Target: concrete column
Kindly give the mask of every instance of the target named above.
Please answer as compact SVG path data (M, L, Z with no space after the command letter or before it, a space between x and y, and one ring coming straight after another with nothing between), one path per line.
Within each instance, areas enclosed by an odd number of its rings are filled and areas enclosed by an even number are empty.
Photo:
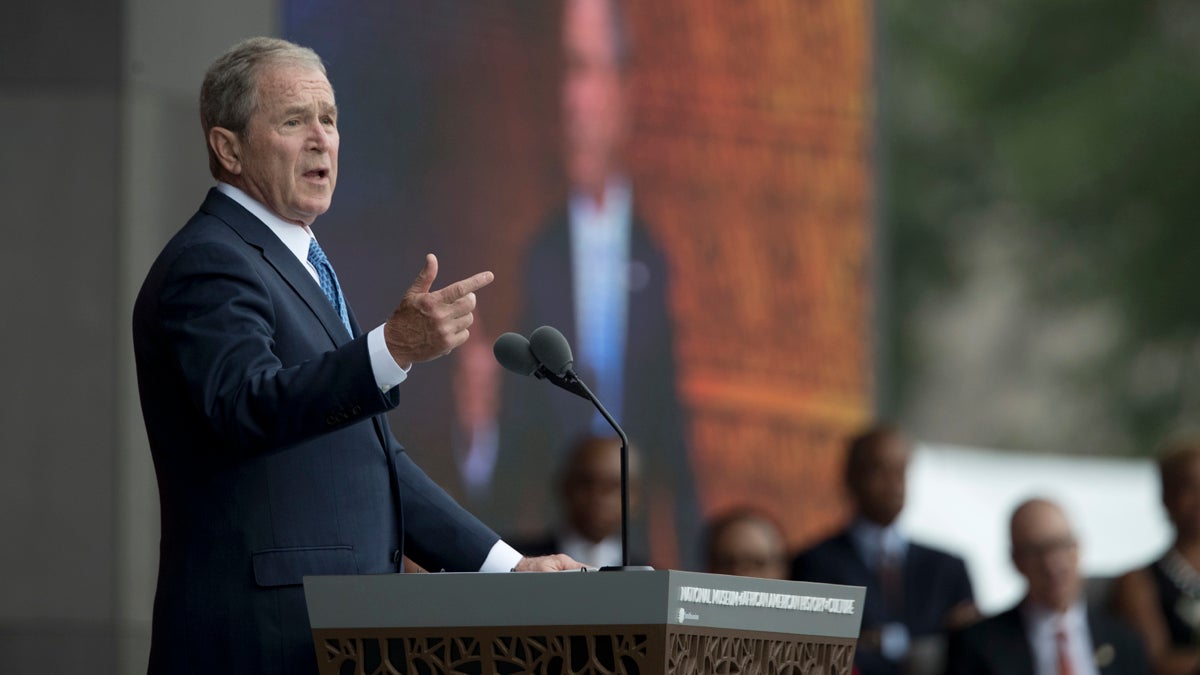
M116 673L145 673L148 654L159 535L157 491L137 395L130 327L133 302L145 274L162 245L192 215L211 183L198 112L198 91L204 73L211 61L229 46L250 35L277 35L277 3L273 0L216 0L202 4L180 0L128 0L124 7L121 69L122 93L120 109L122 148L119 191L118 268L115 338L117 357L117 430L115 591Z

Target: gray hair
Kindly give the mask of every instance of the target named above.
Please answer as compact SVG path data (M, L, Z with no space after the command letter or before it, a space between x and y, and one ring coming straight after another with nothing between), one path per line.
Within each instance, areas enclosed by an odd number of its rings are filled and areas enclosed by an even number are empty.
M258 78L264 67L287 64L311 68L325 74L326 69L319 56L311 49L280 39L265 37L251 37L233 46L215 61L207 71L200 92L200 116L209 157L210 171L215 178L219 178L222 167L208 140L209 133L213 127L226 128L242 137L257 106L257 90Z

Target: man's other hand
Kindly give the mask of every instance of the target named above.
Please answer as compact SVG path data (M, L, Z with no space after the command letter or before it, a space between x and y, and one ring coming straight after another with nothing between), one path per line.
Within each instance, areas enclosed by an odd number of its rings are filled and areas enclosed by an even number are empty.
M435 291L430 290L439 270L436 255L427 254L424 266L384 327L384 336L388 349L398 365L406 369L414 363L428 361L448 353L467 340L474 318L472 313L476 305L475 292L493 281L494 275L488 270Z
M563 554L556 554L552 555L530 558L524 556L512 570L518 572L540 572L574 570L582 569L584 565Z

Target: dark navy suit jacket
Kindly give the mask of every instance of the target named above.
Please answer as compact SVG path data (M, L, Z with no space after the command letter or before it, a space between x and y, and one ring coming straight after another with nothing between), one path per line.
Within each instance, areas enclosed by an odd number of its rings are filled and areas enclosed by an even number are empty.
M945 675L1034 675L1033 654L1026 635L1024 620L1018 606L950 635ZM1133 631L1116 619L1090 609L1087 620L1100 675L1147 675L1151 672L1139 639Z
M903 604L901 615L895 617L884 602L880 578L861 557L847 529L797 556L793 561L792 578L796 580L866 587L866 597L863 609L862 631L876 630L886 623L898 622L906 626L912 639L943 633L946 616L950 609L965 601L973 600L971 585L962 559L948 553L912 542L908 544L903 567ZM899 667L861 642L855 654L855 664L864 675L899 673Z
M696 556L699 521L692 470L688 459L684 419L677 387L667 283L668 268L665 257L649 237L645 226L635 215L631 230L627 333L624 357L621 424L642 457L643 511L658 510L667 514L663 521L672 523L678 552L686 563ZM545 529L547 517L557 508L551 489L570 444L590 431L594 408L587 402L533 378L509 376L504 378L496 486L523 485L522 490L494 490L497 511L515 516L506 529L530 537ZM541 324L557 327L572 345L578 345L568 212L564 208L551 219L530 247L525 266L522 330L526 335ZM585 382L594 383L586 363L576 362L575 367ZM650 549L636 534L634 548L644 551Z
M303 575L395 573L401 550L427 569L477 570L499 537L444 494L409 458L391 434L383 413L402 402L405 384L383 395L374 381L365 334L351 338L308 270L261 221L224 195L212 189L197 214L169 242L151 268L135 304L133 327L140 396L159 486L162 517L159 576L154 609L150 673L290 675L317 671L301 583Z

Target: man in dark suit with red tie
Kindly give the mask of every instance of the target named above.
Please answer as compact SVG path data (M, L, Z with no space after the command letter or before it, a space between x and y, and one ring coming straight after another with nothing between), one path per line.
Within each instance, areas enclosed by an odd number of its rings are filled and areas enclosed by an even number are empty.
M329 207L337 177L337 107L320 58L310 50L280 40L256 37L236 45L210 67L201 90L201 116L213 175L218 182L191 220L170 240L150 270L135 304L133 327L140 398L159 485L162 519L159 571L153 618L149 673L289 675L317 672L301 583L305 575L397 572L405 555L428 569L501 571L578 568L568 557L524 558L427 478L393 438L383 413L400 404L408 370L452 350L467 338L478 290L493 280L488 271L432 292L438 262L432 255L387 322L363 333L310 226Z
M1019 506L1011 516L1011 554L1014 565L1028 583L1028 594L1018 606L950 636L945 675L1148 675L1150 671L1142 645L1134 632L1118 620L1085 605L1082 580L1079 570L1079 544L1061 507L1045 499L1030 499Z
M791 574L794 580L863 586L867 589L860 637L854 661L862 675L892 675L903 672L907 662L936 650L947 629L974 619L977 615L964 562L959 557L910 540L896 524L905 502L907 469L911 453L909 442L897 428L879 425L863 432L849 441L845 463L844 480L857 512L845 529L794 558Z

